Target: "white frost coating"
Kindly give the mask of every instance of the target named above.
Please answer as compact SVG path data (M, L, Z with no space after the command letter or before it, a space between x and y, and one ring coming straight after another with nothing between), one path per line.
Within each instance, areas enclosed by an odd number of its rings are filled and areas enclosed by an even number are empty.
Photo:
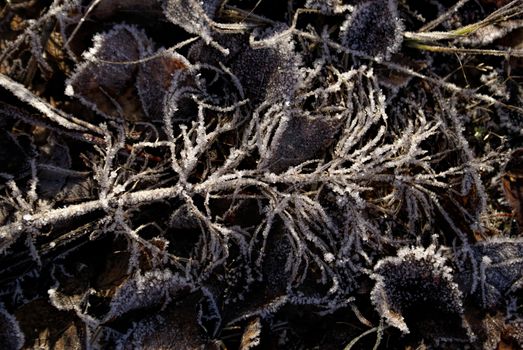
M188 280L178 275L173 274L169 269L163 270L154 270L146 272L143 274L138 273L132 278L128 280L122 285L113 298L110 305L110 310L105 319L117 317L137 308L142 308L154 305L162 304L165 306L170 302L171 298L175 296L177 292L183 289L187 289L191 290L194 286Z
M67 84L65 91L65 95L70 96L74 96L74 92L75 93L73 88L72 85L68 84Z
M0 73L0 85L9 91L21 100L27 103L41 112L53 121L66 128L73 130L85 131L87 129L67 119L71 118L71 117L53 107L48 103L36 96L21 84L14 81L10 78Z
M335 256L331 253L328 253L324 254L324 259L327 263L331 263L335 260Z

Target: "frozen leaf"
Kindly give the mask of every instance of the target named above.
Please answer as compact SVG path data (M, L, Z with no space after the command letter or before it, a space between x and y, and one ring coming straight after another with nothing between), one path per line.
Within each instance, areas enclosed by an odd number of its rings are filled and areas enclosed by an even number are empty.
M255 103L264 99L268 101L274 101L282 98L288 101L292 99L296 90L300 87L300 83L302 76L300 69L302 63L300 55L296 53L293 41L289 37L269 47L262 47L258 48L246 47L239 53L238 58L232 65L233 71L236 73L245 89Z
M440 253L435 251L436 246L432 245L426 249L420 247L414 248L403 248L398 251L397 257L390 257L380 260L376 265L372 277L377 281L371 293L371 299L379 314L391 325L399 329L404 333L414 333L436 341L453 339L463 341L470 341L470 330L463 316L462 296L457 284L453 281L452 270L446 265L446 260Z
M293 111L283 117L277 130L267 154L263 155L259 166L263 169L265 168L275 173L280 173L288 169L289 167L298 165L308 160L323 156L322 152L335 141L335 136L341 125L341 120L332 119L326 116L316 116L300 115L298 111Z
M164 98L173 81L173 75L178 71L187 69L190 64L184 57L176 53L168 52L159 56L140 65L136 83L137 88L144 111L149 118L153 120L160 120L162 117Z
M274 101L282 99L291 100L299 87L302 76L300 69L302 65L301 57L296 51L293 41L287 38L278 41L271 46L253 47L249 44L249 38L245 35L217 35L217 40L230 51L230 56L222 57L216 50L198 43L192 47L188 57L193 60L218 66L222 64L227 65L238 79L245 93L245 97L249 98L255 105L265 100Z
M148 308L156 306L163 306L168 305L172 298L178 293L184 290L190 290L192 285L184 278L174 274L169 270L156 270L148 271L142 274L138 273L132 278L125 282L118 290L111 302L110 307L110 311L106 317L108 319L116 318L132 310Z
M190 350L195 349L208 349L210 345L202 327L198 324L196 308L194 306L196 295L192 295L175 305L169 306L166 310L159 312L157 315L144 318L135 323L128 331L118 342L117 349L185 349Z
M2 304L0 304L0 348L7 350L17 350L22 348L24 344L25 338L15 317L7 312L4 308Z
M499 238L479 242L472 247L479 270L475 276L471 276L473 280L472 286L477 286L472 291L480 298L484 307L490 308L502 303L507 295L523 289L523 239Z
M348 15L340 30L340 37L342 45L352 50L358 51L378 59L384 59L388 60L391 54L398 51L402 41L403 25L398 16L397 5L396 0L370 0L361 3L356 6L353 12Z
M125 115L132 114L132 108L136 108L136 100L133 107L132 95L134 95L134 81L138 66L134 64L118 64L122 62L132 62L141 58L144 46L151 44L143 32L132 26L122 24L114 26L109 32L96 35L93 39L93 47L82 55L87 61L77 67L76 71L67 82L66 94L77 97L86 105L98 112L115 118L121 113L131 111Z

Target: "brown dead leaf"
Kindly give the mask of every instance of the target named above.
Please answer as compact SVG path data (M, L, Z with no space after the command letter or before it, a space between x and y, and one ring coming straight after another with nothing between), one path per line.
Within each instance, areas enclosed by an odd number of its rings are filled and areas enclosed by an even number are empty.
M260 344L260 340L261 332L262 328L260 318L258 317L248 323L242 336L241 342L239 350L247 350L252 349Z

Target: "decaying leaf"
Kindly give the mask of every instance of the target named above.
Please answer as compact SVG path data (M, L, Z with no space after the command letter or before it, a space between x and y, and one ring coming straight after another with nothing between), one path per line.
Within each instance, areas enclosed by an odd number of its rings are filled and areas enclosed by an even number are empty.
M268 152L262 159L260 163L260 168L266 168L275 173L280 173L288 169L289 167L298 165L305 161L314 159L316 157L323 157L322 152L333 143L336 134L341 124L341 120L337 120L326 116L314 116L300 115L298 111L288 111L288 115L284 115L275 134Z
M255 318L248 323L242 337L239 349L242 350L248 350L254 348L260 344L261 329L261 323L260 318Z

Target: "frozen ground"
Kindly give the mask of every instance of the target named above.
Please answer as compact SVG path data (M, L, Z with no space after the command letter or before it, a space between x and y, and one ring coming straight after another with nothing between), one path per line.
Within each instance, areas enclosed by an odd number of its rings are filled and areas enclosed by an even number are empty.
M229 0L102 0L10 1L0 6L0 349L103 349L519 349L523 347L523 209L523 132L522 95L523 1L483 0Z

